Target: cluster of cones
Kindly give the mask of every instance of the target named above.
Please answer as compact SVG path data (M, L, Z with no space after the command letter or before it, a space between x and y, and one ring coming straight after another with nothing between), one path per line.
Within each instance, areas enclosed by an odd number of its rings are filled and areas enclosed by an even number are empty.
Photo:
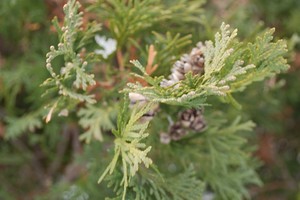
M200 41L194 49L188 54L184 54L179 60L175 62L171 70L171 74L168 79L163 79L161 83L160 82L161 87L167 87L175 85L181 80L185 79L185 74L190 72L194 75L200 75L204 73L204 59L203 50L204 46ZM179 114L179 120L171 125L170 125L168 133L161 133L160 138L161 142L167 144L172 140L177 141L184 137L190 131L200 132L204 129L206 125L203 117L203 113L201 109L187 109ZM147 98L141 94L135 93L129 93L129 97L131 105L138 103L147 102ZM146 121L151 120L154 116L157 109L156 110L150 111L143 116L141 120Z
M203 112L201 109L188 109L178 114L178 119L175 123L171 124L169 128L168 133L161 133L160 135L160 139L161 143L166 144L170 143L172 141L177 141L181 139L187 135L190 131L198 132L198 133L203 131L206 127L206 123L204 119Z
M204 59L203 50L204 46L202 42L199 42L195 48L194 47L190 53L191 54L184 54L179 60L175 62L171 71L172 72L168 79L164 79L161 83L161 87L167 87L171 86L184 79L186 74L191 71L193 75L202 74L204 73Z

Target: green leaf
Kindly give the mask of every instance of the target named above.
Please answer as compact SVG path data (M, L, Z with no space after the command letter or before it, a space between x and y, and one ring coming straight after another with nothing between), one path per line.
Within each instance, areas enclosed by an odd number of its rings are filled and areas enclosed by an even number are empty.
M134 177L139 168L139 166L142 162L147 168L152 164L152 161L147 155L151 149L151 145L147 147L143 140L148 137L148 133L145 132L148 126L149 121L146 122L140 121L141 117L152 109L153 109L154 103L147 103L143 105L137 103L132 110L132 113L125 112L127 109L123 107L128 105L126 99L119 115L117 131L116 132L116 138L114 142L115 145L114 156L112 160L99 179L98 184L102 181L107 174L111 174L115 171L116 165L119 159L121 159L121 164L123 172L123 177L121 183L123 186L123 195L122 199L125 199L127 187L128 187L131 177ZM124 120L126 122L125 127L123 124ZM128 114L130 116L128 119Z
M104 106L102 107L98 107L91 105L87 105L86 109L82 107L78 113L79 118L80 117L79 123L86 131L80 136L80 140L84 140L86 143L90 143L93 137L94 138L100 141L103 141L103 135L102 131L109 130L111 130L115 128L115 126L113 122L116 117L116 111L114 107L108 107L104 108Z
M129 187L127 189L127 199L144 200L144 199L159 200L184 200L197 199L201 200L202 198L205 187L205 184L196 176L196 172L192 164L186 169L182 172L168 177L162 177L158 173L149 172L145 170L141 170L131 179ZM114 190L118 195L118 189L117 189L120 184L119 179L116 177L110 179L109 186L115 186Z
M229 57L233 49L229 48L229 46L233 39L236 37L237 33L237 29L231 32L230 29L229 31L230 26L225 24L226 23L222 23L221 28L220 26L221 33L217 32L215 35L215 42L214 44L210 41L205 42L205 46L206 46L204 50L205 64L204 63L205 68L204 81L208 80L206 81L212 82L213 78L212 77L213 73L219 73L222 68L223 68L225 64L225 60Z
M202 178L207 184L211 186L217 197L228 200L233 199L241 199L244 197L250 197L245 186L248 184L255 184L260 185L261 183L254 169L255 165L255 161L251 157L251 152L248 152L244 147L247 141L240 133L247 131L253 131L254 123L250 121L246 122L241 122L239 117L230 124L210 124L211 127L206 131L202 138L199 138L198 142L201 141L201 149L198 153L199 159L201 159L201 166L199 170Z
M82 34L81 26L83 22L82 16L83 12L79 12L79 8L81 7L80 3L75 0L70 0L64 7L64 11L65 15L63 27L60 27L56 19L53 20L54 25L58 31L60 42L57 47L51 46L50 49L46 56L46 67L52 77L44 81L42 85L48 87L45 92L46 95L50 89L52 91L58 90L58 95L66 97L76 101L85 102L92 104L96 102L93 95L88 95L84 93L88 87L96 84L93 74L88 74L86 70L88 63L82 59L80 55L76 50L84 46L87 41L99 30L99 26L89 26L85 33L87 34ZM64 57L64 66L60 67L59 72L55 71L52 65L53 61L60 56ZM56 108L55 104L64 103L63 98L59 98L60 102L54 102L56 103L49 107Z
M41 118L41 117L43 113L43 109L41 109L36 111L25 115L19 118L11 117L7 117L6 119L8 123L7 129L5 135L5 139L13 139L19 136L27 131L32 132L34 132L37 128L41 128L43 124Z
M247 45L247 50L245 51L244 58L246 63L250 63L255 65L257 67L253 70L251 70L251 73L248 73L239 77L235 82L231 84L232 91L242 91L248 85L254 82L259 81L272 76L283 71L286 71L289 67L285 58L284 57L287 51L287 46L285 41L281 40L275 41L277 42L272 42L273 38L273 34L276 29L272 29L265 31L262 35L258 36L254 42Z
M131 61L142 73L142 75L135 75L143 79L150 85L145 87L138 83L128 83L127 88L122 91L127 92L134 92L145 96L149 101L189 107L199 107L207 105L206 100L208 96L223 96L238 108L238 104L230 96L232 92L240 91L252 82L261 80L288 68L286 61L283 56L286 51L286 45L282 40L275 43L270 42L272 39L272 30L267 32L261 36L257 38L255 43L246 45L241 42L234 40L237 34L237 30L230 31L229 25L222 23L219 32L215 34L215 42L207 41L203 50L205 62L204 66L205 70L203 75L196 75L186 74L184 79L179 81L168 87L161 87L160 83L164 77L150 77L145 71L144 67L137 61Z

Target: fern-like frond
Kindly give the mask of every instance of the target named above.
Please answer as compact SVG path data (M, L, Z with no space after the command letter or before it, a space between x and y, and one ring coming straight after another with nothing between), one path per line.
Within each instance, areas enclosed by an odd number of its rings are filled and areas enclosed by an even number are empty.
M80 137L81 140L83 140L89 144L93 137L94 138L100 141L103 141L103 136L102 131L107 130L111 130L115 128L114 122L113 122L116 117L116 112L115 108L111 107L101 108L103 107L98 107L91 105L87 105L86 109L82 107L78 113L79 118L80 116L79 124L86 130Z
M8 124L5 135L5 139L13 139L19 136L25 132L27 131L32 132L34 132L37 128L41 128L43 124L41 118L41 117L43 113L43 109L40 109L34 112L30 113L29 113L19 118L11 117L7 117L6 120L8 123Z
M170 1L165 7L165 9L169 9L172 14L172 18L168 19L169 20L171 25L175 24L179 24L182 26L183 24L187 24L187 25L193 22L196 24L201 22L201 14L203 14L203 10L202 6L205 4L205 0L180 0L178 1Z
M243 56L246 63L252 64L256 66L254 70L251 70L251 73L248 73L241 76L234 82L231 85L232 91L240 91L244 89L248 85L256 81L260 81L268 77L274 76L274 75L283 71L286 71L289 67L285 58L284 57L287 51L287 46L285 40L280 40L273 42L273 34L275 30L274 28L266 31L256 38L254 42L248 44L245 52Z
M131 179L130 184L128 188L127 195L127 199L143 200L147 199L156 200L188 200L193 199L201 200L202 198L205 187L205 184L196 176L196 172L192 164L182 172L172 176L166 177L159 174L151 172L144 170L139 171L136 176ZM120 176L117 171L116 176L119 177L110 178L109 185L113 188L117 195L120 193L119 187L120 183L119 180Z
M155 64L156 64L160 65L156 72L156 74L165 74L170 71L170 66L179 58L181 49L191 44L191 35L189 35L181 36L178 32L176 35L172 35L169 31L164 35L161 34L157 32L153 32L155 39L154 45L157 52L157 55L155 59Z
M122 199L125 199L126 193L126 188L128 187L131 177L134 177L139 168L139 166L142 162L148 168L152 163L152 161L147 155L151 149L151 145L147 147L143 141L149 134L145 132L148 126L149 122L144 122L140 121L141 117L152 109L154 105L153 103L148 103L144 105L138 104L133 107L131 115L128 111L128 108L123 106L120 116L118 120L118 125L117 130L114 131L116 138L114 142L115 146L114 150L115 154L112 160L106 169L101 176L98 182L100 183L107 174L112 174L116 167L117 162L120 160L123 172L123 177L121 183L124 189ZM128 105L128 102L125 101L124 105ZM128 117L129 113L131 117Z
M165 19L169 17L168 13L171 12L164 10L162 6L159 2L159 0L134 0L136 1L131 0L127 1L119 0L110 0L106 1L100 0L102 1L97 2L101 12L99 13L106 19L110 20L110 29L118 43L118 46L122 46L127 40L138 32L142 31L152 26L156 23Z
M41 85L49 87L48 88L45 93L49 90L56 91L59 95L78 101L82 102L84 101L91 104L95 102L93 95L86 95L81 91L86 91L87 87L95 84L94 75L86 72L88 63L82 59L77 51L98 29L99 31L99 26L89 27L85 35L81 34L84 30L81 30L83 12L79 12L80 4L74 0L70 0L64 7L65 18L63 26L59 27L58 23L56 18L53 22L58 32L60 39L57 49L53 46L49 47L51 52L47 53L46 67L52 77L48 79ZM53 61L60 57L64 57L64 66L61 67L57 73L52 65Z
M192 107L198 107L207 105L206 100L207 96L224 96L234 101L231 93L244 88L251 83L265 78L288 68L286 61L283 56L286 50L286 45L282 40L275 43L270 42L272 39L272 31L268 31L262 36L257 38L254 44L248 44L247 48L242 42L238 42L235 38L237 34L237 29L231 31L229 25L222 23L220 28L220 32L216 33L214 42L210 41L205 42L205 46L203 50L205 63L204 64L204 74L193 75L187 72L184 79L177 81L172 85L163 88L160 83L163 77L152 77L147 74L143 66L137 61L131 61L140 71L143 75L135 74L134 75L145 80L149 86L145 87L138 83L128 83L128 88L124 89L125 92L134 92L143 95L153 102L159 102L174 105L178 105Z
M191 44L191 39L192 35L188 34L189 35L180 36L182 35L178 33L174 35L173 35L169 32L163 34L154 31L153 33L153 37L151 42L154 46L154 48L156 52L156 54L153 65L158 65L158 67L155 71L154 74L168 74L173 63L179 58L183 48L184 48ZM141 45L141 44L132 39L129 41L135 46L138 48L140 55L141 53L140 59L143 59L143 57L145 61L148 57L149 52L148 51L149 47L147 45L146 50Z
M224 67L225 63L225 61L230 55L233 50L232 48L229 48L230 42L236 37L237 33L237 29L231 32L230 29L229 31L230 26L225 24L226 23L222 23L221 28L220 26L221 33L217 32L215 35L215 42L209 41L205 42L204 56L205 58L205 68L204 81L209 80L207 81L211 82L215 80L212 78L213 73L219 73L222 68Z
M245 187L246 184L255 184L260 185L261 183L256 173L253 168L255 162L251 159L250 154L244 147L247 141L244 137L240 135L241 132L252 131L254 123L250 121L242 123L238 117L235 121L230 124L222 125L219 124L213 125L207 130L201 139L201 147L198 155L201 160L201 165L199 170L201 177L216 193L216 195L222 199L241 199L249 195L247 190Z
M171 195L171 196L170 200L184 200L197 199L201 200L204 192L205 186L204 182L200 180L196 177L196 172L193 166L191 164L184 172L166 180L165 188Z

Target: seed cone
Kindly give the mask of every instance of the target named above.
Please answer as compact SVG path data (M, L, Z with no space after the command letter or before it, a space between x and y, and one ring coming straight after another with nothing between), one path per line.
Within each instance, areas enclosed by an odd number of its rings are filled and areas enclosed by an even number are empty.
M177 122L171 126L169 131L170 135L170 138L175 141L177 141L181 139L183 137L188 134L187 130L183 128L179 122Z
M181 56L180 60L176 61L171 69L171 73L168 79L164 79L160 82L161 87L168 87L173 85L184 79L185 79L185 74L192 72L193 75L202 75L204 72L204 56L203 51L205 47L202 42L199 42L196 47L193 48L189 54L185 54ZM189 131L194 131L199 132L203 131L206 126L206 123L202 114L202 110L196 109L189 109L180 113L176 122L170 126L168 132L160 134L160 139L161 143L167 144L171 142L171 140L176 141L181 139L188 134ZM148 99L144 96L140 94L136 93L129 93L130 105L132 106L138 103L147 103ZM142 121L150 121L158 110L148 111L142 118Z
M172 72L168 79L163 79L161 83L161 87L168 87L184 79L186 73L191 72L194 74L192 75L203 74L204 72L204 59L203 50L204 46L202 42L199 42L195 48L194 47L190 53L191 54L184 54L179 60L175 62L171 71Z
M201 131L206 127L206 122L205 124L204 118L202 112L202 110L198 109L189 109L187 110L186 110L181 113L180 114L179 119L180 117L180 123L183 127L188 128L192 130L200 132Z
M189 133L189 131L201 132L205 129L206 125L204 118L202 109L188 109L184 111L180 113L179 113L177 121L169 127L169 129L168 133L161 133L160 136L160 140L163 144L167 144L171 142L172 141L177 141L181 139Z

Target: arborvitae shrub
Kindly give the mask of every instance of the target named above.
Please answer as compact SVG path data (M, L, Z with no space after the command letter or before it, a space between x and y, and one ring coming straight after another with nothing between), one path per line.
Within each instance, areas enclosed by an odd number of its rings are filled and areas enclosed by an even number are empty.
M48 175L53 177L52 171L67 171L69 175L59 180L51 178L56 184L49 198L66 199L141 199L154 199L197 200L210 193L217 199L238 199L249 198L248 185L262 185L255 171L258 164L253 155L253 148L248 143L249 133L253 133L255 125L250 119L243 118L243 102L233 96L238 93L247 96L247 87L255 82L263 81L288 69L287 61L284 57L287 51L286 41L273 39L274 29L266 29L252 37L242 39L238 38L238 30L223 22L212 39L206 32L202 19L205 14L202 1L180 0L169 1L155 0L99 0L84 10L76 0L69 0L63 9L65 15L63 21L52 20L58 36L58 43L50 46L42 73L49 72L40 86L39 93L42 97L18 119L8 117L5 137L12 140L27 132L47 134L48 142L39 138L32 143L46 143L53 150L52 144L62 144L57 153L67 153L67 148L72 147L80 155L77 159L64 156L57 158L53 155L54 164L49 166ZM61 163L76 159L73 164L64 168ZM72 138L72 143L65 142L65 138ZM82 145L84 149L83 154L78 146ZM76 177L73 183L70 177ZM75 184L69 187L70 182Z

